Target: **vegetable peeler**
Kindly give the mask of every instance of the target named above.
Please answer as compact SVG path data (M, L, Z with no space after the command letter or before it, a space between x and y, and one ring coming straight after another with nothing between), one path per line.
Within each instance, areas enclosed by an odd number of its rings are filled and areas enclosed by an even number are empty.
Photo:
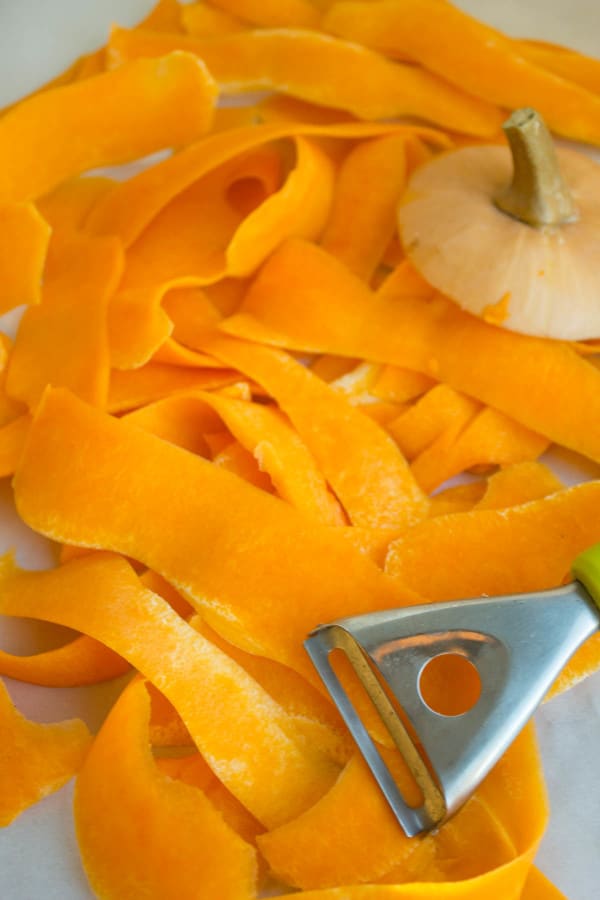
M415 606L349 617L316 628L304 643L306 649L404 832L410 837L436 829L458 811L522 729L569 659L583 642L600 628L600 543L579 554L571 567L575 580L566 586L544 591ZM332 651L341 651L347 658L359 682L405 762L421 793L420 806L408 804L329 659ZM476 668L481 685L479 697L471 708L458 715L445 715L429 707L422 692L423 673L432 660L448 654L461 657Z

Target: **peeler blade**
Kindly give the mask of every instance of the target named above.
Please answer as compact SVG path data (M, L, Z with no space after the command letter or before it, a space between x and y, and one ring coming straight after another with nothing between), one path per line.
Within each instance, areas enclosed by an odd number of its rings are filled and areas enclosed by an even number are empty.
M543 592L408 607L347 618L316 628L305 642L305 648L405 833L409 836L436 829L462 806L527 722L570 657L584 641L600 627L600 610L582 583L576 581L567 586ZM482 685L478 701L461 715L444 715L428 706L421 689L421 676L427 664L444 653L465 657L477 670ZM330 657L334 649L345 654L363 688L421 790L422 802L417 808L408 804L356 709L348 691L336 673Z

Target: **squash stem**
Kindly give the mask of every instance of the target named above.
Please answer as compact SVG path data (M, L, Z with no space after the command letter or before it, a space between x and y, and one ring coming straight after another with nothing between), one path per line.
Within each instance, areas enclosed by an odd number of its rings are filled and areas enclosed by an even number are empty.
M511 151L514 169L512 182L504 193L494 199L496 206L505 213L533 227L557 226L578 220L578 213L560 170L553 140L541 116L534 109L524 108L514 112L503 126Z

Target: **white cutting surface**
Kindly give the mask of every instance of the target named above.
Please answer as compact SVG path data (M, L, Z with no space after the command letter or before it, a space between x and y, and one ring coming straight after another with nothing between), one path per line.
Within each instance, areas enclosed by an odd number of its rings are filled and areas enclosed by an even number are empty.
M598 766L600 746L600 672L542 709L536 716L552 808L551 822L537 861L541 868L572 900L595 900L600 894L600 780ZM141 18L153 4L147 0L0 0L0 107L25 94L62 70L73 58L102 44L112 20L128 26ZM4 900L82 900L92 897L79 863L71 815L72 784L24 813L10 828L0 830L0 897ZM534 37L564 43L600 57L599 0L472 0L460 0L459 6L516 36ZM42 722L80 715L96 729L121 688L122 681L89 689L61 690L35 688L8 681L8 688L23 713ZM16 546L19 563L30 568L44 568L54 563L48 545L19 521L12 506L10 486L0 480L0 552ZM15 652L34 652L62 642L61 631L41 629L34 648L23 628L2 625L0 647ZM568 484L600 475L600 469L567 454L552 458L552 464ZM6 330L15 320L14 313L2 327Z

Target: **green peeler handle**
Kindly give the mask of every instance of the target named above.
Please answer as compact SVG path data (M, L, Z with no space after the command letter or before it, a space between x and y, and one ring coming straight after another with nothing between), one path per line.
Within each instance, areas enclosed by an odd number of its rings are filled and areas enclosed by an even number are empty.
M576 557L572 565L572 571L575 578L581 582L600 612L600 543L597 543L586 550Z

